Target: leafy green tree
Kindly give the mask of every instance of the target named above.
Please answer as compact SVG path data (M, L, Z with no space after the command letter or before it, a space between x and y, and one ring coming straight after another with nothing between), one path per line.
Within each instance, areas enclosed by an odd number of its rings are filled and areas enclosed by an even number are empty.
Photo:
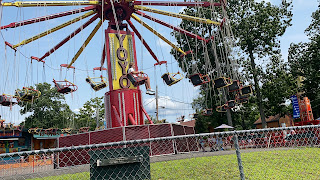
M36 90L41 91L41 96L33 101L33 103L20 102L19 105L22 109L20 111L21 115L29 115L25 119L24 126L27 128L32 128L36 127L43 128L64 128L69 126L72 121L73 112L70 110L69 106L65 103L65 99L63 95L57 92L56 88L52 87L47 83L40 83L36 85ZM32 88L34 87L29 87Z
M234 127L238 130L242 130L255 128L254 123L259 117L259 113L257 104L255 103L256 99L256 97L252 97L248 100L250 101L247 103L242 104L240 110L235 113L233 113L233 119L237 122Z
M98 127L103 126L103 122L105 121L105 116L104 118L105 113L103 97L94 97L96 98L91 98L89 101L85 102L82 108L81 107L78 114L76 114L75 123L75 128L78 129L82 127L90 127L90 130L94 130Z
M301 42L296 44L291 44L289 51L288 60L290 64L291 70L295 78L302 75L305 79L303 83L302 89L296 90L300 92L305 92L304 96L306 96L310 99L313 111L314 117L316 118L320 116L320 70L319 72L320 66L320 51L319 53L320 45L320 11L319 9L312 13L312 21L308 28L307 28L305 32L308 36L311 41L304 43Z
M240 53L238 58L242 60L242 64L247 72L247 81L253 78L255 92L263 127L266 127L266 123L260 85L263 71L261 67L257 66L256 61L262 60L267 56L280 53L278 37L283 35L286 29L290 24L292 16L291 9L291 1L283 0L279 6L273 5L269 2L257 2L254 0L229 0L227 4L227 14L231 22L230 22L235 38L235 45L240 48ZM180 66L184 71L190 74L196 69L198 72L206 74L210 68L216 71L211 73L216 77L222 76L231 77L235 74L233 66L226 66L231 63L232 57L225 58L222 52L232 50L224 44L226 43L221 43L221 38L224 32L215 27L201 25L189 21L183 20L179 26L198 35L205 38L209 38L213 36L220 38L215 38L213 43L203 45L203 42L177 34L175 36L180 47L185 51L190 50L197 53L193 56L185 59L177 58ZM198 16L210 19L213 17L213 13L207 8L188 8L182 13L193 16ZM216 8L218 15L214 15L223 19L221 8ZM209 91L204 85L201 90L205 91ZM171 53L175 54L175 50ZM214 49L218 49L216 52Z
M253 0L230 0L228 2L230 9L227 10L232 24L234 34L237 40L237 44L241 49L245 59L249 61L249 65L248 69L253 78L254 88L257 98L262 123L262 127L266 127L266 123L262 98L260 84L261 75L257 69L256 60L263 60L264 56L269 56L275 54L279 54L280 50L280 46L278 37L283 35L287 27L291 25L292 16L291 7L292 1L283 0L279 6L273 5L269 2L256 2Z
M263 83L262 88L262 95L264 99L264 107L266 108L266 112L267 116L279 114L282 116L286 114L288 109L287 105L285 103L289 99L291 95L295 94L295 90L296 85L295 80L290 71L288 64L283 61L280 56L276 55L271 57L270 62L266 67L265 73L263 74L262 83Z

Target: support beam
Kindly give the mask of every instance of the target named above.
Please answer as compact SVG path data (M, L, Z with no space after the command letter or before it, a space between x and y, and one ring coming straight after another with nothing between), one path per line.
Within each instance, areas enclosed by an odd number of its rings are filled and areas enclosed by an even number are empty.
M66 22L49 30L46 31L32 37L28 39L24 40L18 44L14 45L13 44L13 48L19 47L19 46L27 44L38 39L43 37L56 31L68 26L81 20L90 16L95 13L96 13L95 11L91 11L87 13L86 13L83 15Z
M137 125L137 124L134 119L132 115L133 114L129 114L128 116L129 120L132 125Z
M58 13L45 16L35 18L18 22L14 22L9 24L9 25L2 26L1 25L0 30L10 28L14 28L22 26L31 24L36 23L53 19L70 15L87 11L96 9L96 7L94 6L89 6L87 7L81 8L63 12L62 13Z
M223 4L215 2L214 3L206 2L178 2L160 1L136 1L135 0L134 5L140 5L157 6L179 6L196 7L205 7L216 6L220 6Z
M186 14L181 14L165 11L157 9L151 8L148 7L135 5L134 8L134 9L139 10L150 12L154 13L168 16L173 17L179 18L187 20L201 23L217 25L218 27L222 23L214 21L207 19L192 16L184 15Z
M25 1L7 2L2 2L1 5L3 6L7 6L24 7L31 7L48 6L76 6L93 5L99 5L99 1L92 1L88 0L90 1Z
M146 48L154 59L159 63L159 61L155 54L154 53L146 42L142 37L138 30L136 28L131 21L132 20L127 20L128 23L131 28L135 33L137 36L141 41Z
M141 109L147 118L150 124L154 124L146 111L143 107L142 105L141 108Z
M40 58L38 59L41 61L45 58L47 57L58 49L71 39L80 32L93 22L100 16L97 14L94 16L84 24L77 29L69 35L54 47L46 53Z
M112 104L112 109L115 115L118 122L121 126L122 127L123 127L123 123L122 123L118 112L115 106L113 105Z
M177 50L179 52L183 54L187 54L185 52L175 45L170 41L164 37L150 26L142 21L141 19L136 16L137 15L132 14L131 17L133 18L141 24L146 28L157 36L168 44L173 48Z
M68 66L69 67L76 61L83 51L88 44L96 33L101 26L102 24L102 20L100 20L98 24L95 27L86 40L76 54L73 58L71 62Z
M141 16L158 23L172 29L176 31L184 34L192 38L193 38L206 42L206 39L203 38L197 35L183 29L172 25L161 20L148 15L140 11L136 11L135 13Z

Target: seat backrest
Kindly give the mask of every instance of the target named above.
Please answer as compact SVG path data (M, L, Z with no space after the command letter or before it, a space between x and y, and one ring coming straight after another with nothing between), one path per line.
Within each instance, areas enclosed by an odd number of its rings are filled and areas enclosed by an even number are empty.
M219 78L214 80L214 87L217 88L221 88L227 85L225 79L222 77Z
M85 79L86 81L87 82L91 84L91 82L92 84L91 79L87 78Z
M127 77L131 82L135 87L137 82L132 73L128 73L127 76Z
M23 91L19 91L18 93L20 97L22 97L27 94Z
M190 79L192 83L194 86L199 85L202 83L202 79L201 79L199 74L195 74L195 75L190 76Z
M233 108L235 105L235 101L233 100L231 100L227 102L228 109L229 108Z
M96 91L100 90L106 87L106 83L102 82L103 83L100 83L94 86L91 87Z
M241 93L242 95L251 94L252 93L252 89L251 86L246 86L242 88L241 89Z
M6 100L5 96L1 95L0 96L0 103L4 102Z
M193 117L194 119L198 118L198 114L194 114Z
M240 89L239 84L239 82L237 81L233 81L233 82L229 87L228 85L229 91L235 91Z
M245 99L239 99L238 98L237 103L247 103L248 102L248 98L243 98Z
M167 74L162 75L162 79L164 80L167 85L171 85L174 81L169 74L170 73L165 73Z
M55 85L58 90L62 89L63 87L63 85L59 83L56 83Z

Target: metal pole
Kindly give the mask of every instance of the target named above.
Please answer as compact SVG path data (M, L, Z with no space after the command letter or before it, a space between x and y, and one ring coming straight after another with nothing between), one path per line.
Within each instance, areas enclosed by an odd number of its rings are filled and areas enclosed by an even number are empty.
M156 86L156 119L157 123L159 119L158 118L158 113L159 115L158 109L159 111L158 106L158 86Z
M96 129L100 128L99 127L99 110L98 106L100 105L97 105L96 112Z
M241 156L239 148L238 139L237 134L234 134L233 139L234 139L234 143L237 157L239 170L240 174L240 178L241 180L245 180L245 177L242 164Z

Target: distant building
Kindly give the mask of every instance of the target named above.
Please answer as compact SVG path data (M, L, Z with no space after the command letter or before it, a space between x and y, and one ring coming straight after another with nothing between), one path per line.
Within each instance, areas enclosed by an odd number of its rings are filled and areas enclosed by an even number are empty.
M32 135L28 133L25 129L21 131L17 130L4 129L0 129L0 154L3 153L5 153L18 152L31 150L32 139Z
M189 120L191 121L186 121L184 122L180 121L180 123L178 124L191 127L195 127L196 120Z
M287 127L294 126L293 117L289 115L285 115L284 117L280 117L279 113L278 115L272 116L268 116L270 117L266 118L267 127L269 128L278 127ZM261 119L260 117L254 124L257 129L261 129L262 128L262 124Z

